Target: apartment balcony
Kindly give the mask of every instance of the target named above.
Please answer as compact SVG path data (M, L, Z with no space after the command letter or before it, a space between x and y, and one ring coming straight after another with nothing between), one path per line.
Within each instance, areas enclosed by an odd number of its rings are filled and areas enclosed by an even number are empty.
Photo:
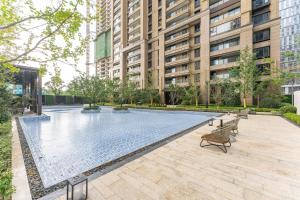
M173 15L169 16L167 16L166 22L168 23L172 21L175 21L175 19L180 18L179 20L185 17L189 16L189 7L187 6L185 6L183 7L175 13Z
M190 58L189 57L185 57L183 58L179 58L173 61L167 62L165 64L166 67L175 66L176 65L185 64L190 62Z
M128 26L132 24L141 18L139 17L141 16L138 16L134 18L129 20L128 22Z
M225 1L227 0L222 0L218 2L211 5L210 6L210 13L214 13L219 11L225 9L225 8L237 3L240 3L240 0L233 0Z
M140 7L138 6L133 9L130 9L128 12L128 17L132 16L134 14L141 9L138 8Z
M189 51L190 47L190 45L188 44L184 44L186 45L182 45L178 47L176 47L172 49L165 51L165 55L168 56L178 54Z
M231 62L229 63L216 65L210 66L210 70L213 71L223 70L232 68L232 67L236 66L237 63L235 62Z
M189 2L185 0L178 0L169 4L166 10L167 12L171 10L172 10L178 6L182 4L188 4Z
M190 83L189 81L175 81L174 83L172 82L166 82L165 84L165 88L168 88L169 86L174 84L180 87L187 87L191 84Z
M139 3L139 0L131 0L133 1L129 1L128 7L130 7L134 6L134 3L135 5L138 1Z
M140 34L135 34L137 35L129 36L128 40L128 44L133 43L140 40Z
M141 24L137 25L134 27L129 27L128 30L128 34L132 33L133 32L138 32L138 30L140 30L141 25L139 25Z
M133 69L135 70L130 70L126 73L131 76L136 76L141 74L141 70L139 69Z
M139 58L138 60L130 61L128 61L127 67L133 67L139 65L140 65L141 61Z
M173 37L165 41L165 44L168 45L173 43L182 41L189 38L190 34L191 33L187 32L186 33Z
M166 73L165 76L166 78L179 77L177 76L189 75L190 73L190 72L187 68L186 70L176 71L177 72Z
M224 49L211 52L210 51L210 56L217 56L230 53L233 52L239 51L240 49L240 45L236 45L238 46L235 46L227 48Z

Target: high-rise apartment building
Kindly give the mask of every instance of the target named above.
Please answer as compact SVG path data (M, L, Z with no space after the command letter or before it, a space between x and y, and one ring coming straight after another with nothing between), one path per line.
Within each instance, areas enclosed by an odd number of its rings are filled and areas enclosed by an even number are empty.
M290 71L296 71L300 72L300 68L297 69L297 67L300 63L294 56L290 57L285 55L285 53L290 51L293 52L300 52L300 41L298 42L300 35L300 0L280 0L280 5L281 27L281 64L282 68L287 69Z
M97 0L97 11L96 30L96 34L97 36L95 40L95 58L96 74L103 78L108 78L109 76L109 72L111 65L111 16L112 18L111 8L112 0Z
M295 73L300 73L300 62L298 57L296 56L300 55L300 0L280 0L280 4L279 9L280 7L281 25L281 65L282 69ZM293 91L300 90L300 84L299 80L294 83L286 83L283 87L285 94L291 94ZM287 56L287 52L293 52L294 55Z
M224 79L229 77L229 69L233 67L239 56L241 50L247 47L253 50L259 60L257 64L258 68L270 72L271 66L262 58L272 58L278 65L280 61L280 31L279 2L275 0L112 0L112 37L111 78L127 79L136 83L137 87L144 88L150 80L153 87L159 90L162 97L162 102L168 103L168 86L174 83L184 88L195 84L200 86L202 96L206 97L207 87L207 81L219 78Z

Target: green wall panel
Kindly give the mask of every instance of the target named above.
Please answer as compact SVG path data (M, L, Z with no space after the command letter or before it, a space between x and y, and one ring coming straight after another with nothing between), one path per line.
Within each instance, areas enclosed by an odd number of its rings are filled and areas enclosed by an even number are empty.
M109 57L111 54L111 32L109 29L109 31L101 33L102 34L98 35L95 41L95 58L96 60L101 59L107 57Z

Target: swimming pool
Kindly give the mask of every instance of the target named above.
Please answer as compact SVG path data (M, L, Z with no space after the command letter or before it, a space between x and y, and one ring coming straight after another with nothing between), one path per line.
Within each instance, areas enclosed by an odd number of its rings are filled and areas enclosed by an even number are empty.
M80 108L50 109L44 109L44 113L52 118L49 120L43 120L32 117L21 117L20 122L27 142L43 183L46 188L91 169L130 153L199 124L217 115L216 113L191 112L173 111L158 111L130 109L129 113L114 112L111 107L102 107L101 113L82 114Z

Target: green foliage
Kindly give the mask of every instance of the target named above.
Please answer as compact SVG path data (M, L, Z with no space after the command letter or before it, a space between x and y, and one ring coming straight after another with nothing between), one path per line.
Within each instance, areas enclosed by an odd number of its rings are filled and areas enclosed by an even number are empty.
M170 100L172 105L174 105L178 104L178 102L182 99L183 93L184 91L182 90L184 89L175 84L171 84L167 89L168 92L169 90L170 94Z
M128 107L120 105L121 106L118 105L116 106L114 106L113 109L118 111L121 110L128 110Z
M285 117L290 120L299 125L300 125L300 116L294 113L285 113L284 116Z
M53 94L56 95L58 95L62 93L62 90L64 86L64 82L61 78L61 69L59 67L55 67L54 70L54 75L51 76L50 81L46 82L45 85L48 91Z
M279 108L281 104L281 103L280 99L269 97L264 98L262 99L260 105L262 106L260 107L269 108Z
M84 98L91 108L92 104L95 104L104 101L106 96L107 96L107 91L105 85L105 80L100 79L98 76L87 76L83 74L82 74L71 82L68 87L69 87L69 91L75 96L80 96Z
M2 196L2 199L6 200L10 199L11 195L15 192L15 188L12 185L12 181L13 175L11 171L8 170L0 174L0 196Z
M11 114L7 111L3 112L0 112L0 123L4 123L8 121L9 121L10 117L11 119ZM0 134L1 132L1 124L0 126Z
M40 66L44 66L61 61L76 62L78 58L84 51L86 40L79 34L80 27L85 21L89 21L93 16L84 17L79 8L83 5L83 0L75 0L63 1L55 3L47 3L42 4L29 0L24 1L8 0L1 0L0 7L0 46L4 48L0 48L0 65L4 66L8 64L24 62L29 60L34 63L38 63ZM20 44L20 36L24 42Z
M245 49L241 51L240 57L237 63L237 67L235 68L231 71L231 75L239 85L239 92L244 100L243 103L245 108L247 107L246 103L246 99L247 97L252 95L255 87L255 85L259 77L259 73L257 68L256 65L256 61L255 57L248 47L245 48Z
M4 123L0 123L0 199L10 199L11 194L14 192L14 188L12 185L11 161L11 121L8 121Z
M12 98L12 94L11 93L4 84L2 87L0 86L0 118L0 123L2 123L8 121L10 118L10 114L8 110L10 106Z
M85 107L85 105L83 109L86 110L98 110L99 108L100 107L96 105L92 105L87 107Z
M286 106L282 106L280 109L280 112L284 114L285 113L297 113L297 108L291 105L284 105Z
M195 85L190 86L192 87L185 88L183 89L184 93L184 94L182 98L182 104L185 105L190 105L195 104L195 106L198 106L198 104L200 96L200 87Z

